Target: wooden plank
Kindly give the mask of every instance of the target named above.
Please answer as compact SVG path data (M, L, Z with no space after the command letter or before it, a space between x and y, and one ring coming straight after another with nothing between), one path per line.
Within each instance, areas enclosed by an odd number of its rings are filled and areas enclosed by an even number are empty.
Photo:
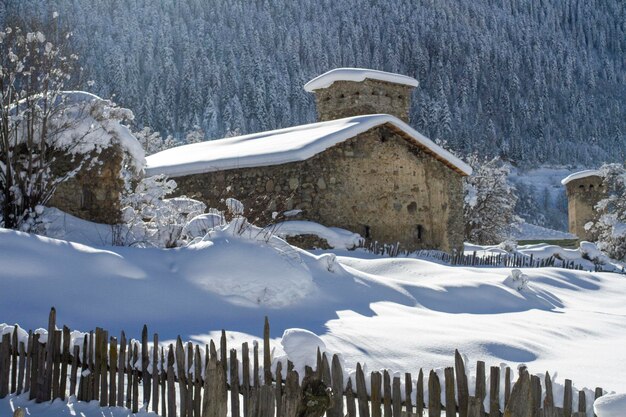
M326 353L322 353L321 368L321 374L320 376L323 383L329 388L332 384L332 380L329 362L328 360L328 356Z
M53 341L54 345L52 350L53 354L52 383L52 390L51 399L61 398L60 391L61 363L61 347L62 339L61 341L62 334L62 330L55 330L54 332L55 336Z
M271 385L266 384L260 388L259 403L259 410L258 417L274 417L275 409L275 394L273 389ZM269 372L270 377L271 379L271 372Z
M198 345L195 346L194 365L194 392L193 413L194 417L201 417L201 407L202 373L202 362L201 358L200 349Z
M110 385L109 390L108 405L112 407L116 405L117 383L117 371L118 363L117 338L112 336L110 339L109 348L109 377Z
M565 381L563 405L564 417L571 417L572 411L572 401L573 397L572 392L572 380L566 379Z
M586 413L587 407L585 391L581 389L578 394L578 412L581 412Z
M244 342L242 345L242 384L243 406L243 413L244 417L251 417L249 412L250 392L251 387L250 384L250 369L249 348L248 343Z
M346 403L347 417L356 417L356 410L355 397L352 388L352 380L348 378L348 382L347 382L345 394L346 398Z
M543 403L544 408L554 407L553 385L552 384L551 378L548 372L546 371L544 379L544 382L546 393Z
M484 407L484 401L486 397L486 385L485 376L486 378L485 369L485 362L481 361L477 361L476 372L476 379L475 396L480 400Z
M79 362L80 348L78 345L74 345L73 350L70 379L70 385L69 396L75 396L76 392L78 377Z
M93 331L90 331L88 341L87 361L88 365L88 369L87 376L85 379L86 393L86 397L87 401L95 400L94 392L94 388L93 381L95 377L94 368L94 349L95 337Z
M167 417L176 417L176 400L175 381L175 377L174 368L175 364L174 347L170 343L168 352L167 369ZM208 416L209 414L205 413L202 415Z
M490 398L489 417L500 417L500 368L496 366L492 366L490 369Z
M444 369L445 402L446 417L456 417L457 414L456 409L455 388L454 371L454 367L448 367Z
M361 364L357 362L356 375L356 382L358 405L359 417L368 417L370 416L367 390L364 373Z
M284 400L283 409L283 415L286 417L293 417L297 415L297 412L300 396L299 377L296 371L288 370L286 375L285 386Z
M88 361L87 357L88 353L88 337L86 334L83 338L82 355L80 363L80 377L78 389L78 400L83 401L87 398L87 380L85 374L88 373Z
M432 369L429 375L428 386L429 390L428 411L428 417L441 417L441 388L438 376Z
M412 398L412 378L410 373L405 373L405 401L406 413L406 417L412 417L413 413ZM454 395L454 385L453 387L453 397Z
M458 350L455 350L455 369L459 410L459 417L467 417L468 404L469 398L469 391L467 377L463 360Z
M4 398L8 395L9 391L10 357L10 352L11 334L7 333L2 335L0 346L0 398Z
M24 385L24 380L26 373L26 365L27 359L26 348L24 342L19 342L19 355L20 359L19 362L18 381L17 385L16 394L19 395L22 393Z
M126 371L125 367L126 359L126 336L123 330L120 335L119 346L119 352L117 366L118 371L117 380L117 386L116 405L121 408L124 404L124 378Z
M30 391L31 377L32 360L33 346L33 332L29 330L29 335L27 345L27 351L26 364L25 375L24 390L25 392Z
M371 373L370 377L371 393L371 417L382 417L381 406L382 400L381 396L382 380L382 375L377 371ZM329 414L327 417L331 417ZM332 416L335 417L335 415Z
M66 399L67 384L68 366L71 360L70 344L71 340L70 330L67 326L63 326L62 335L62 360L60 374L61 372L60 391L62 400Z
M282 372L282 362L278 361L276 366L275 385L276 417L283 417L283 388L282 383L283 385ZM343 417L342 415L338 417Z
M387 370L383 370L383 401L384 417L392 417L392 413L391 398L392 397L390 376Z
M142 331L141 354L141 364L143 396L143 406L147 408L150 401L152 392L151 387L151 383L152 379L150 373L149 375L148 369L150 362L149 350L148 341L148 330L147 325L144 324Z
M254 342L253 347L253 374L254 388L258 388L260 387L259 366L259 358L258 343Z
M55 344L56 316L56 310L53 306L50 312L48 326L48 339L46 345L46 360L44 373L43 394L41 398L44 401L49 401L51 398L53 371L53 365Z
M424 391L423 372L421 368L418 374L418 378L416 384L416 417L423 417L424 405Z
M228 375L227 362L227 357L228 353L227 346L226 334L224 329L223 328L221 332L220 343L220 363L223 368L224 375ZM258 353L258 349L257 347L257 351ZM183 417L185 416L180 416Z
M138 344L134 342L133 346L132 375L133 375L132 380L132 412L137 413L139 409L139 394L138 390L139 380L139 371L135 365L140 358L139 353Z
M109 337L108 335L108 331L102 330L101 334L100 357L100 388L101 386L100 403L101 407L107 406L109 397L108 386L108 341Z
M477 397L472 396L468 398L468 406L467 413L468 417L483 417L484 415L483 410L484 406L482 401L481 399Z
M189 341L186 346L187 357L187 361L185 365L185 372L187 384L186 389L186 403L187 416L193 417L193 398L194 388L192 371L193 357L193 344Z
M38 365L37 378L36 384L37 390L36 402L39 403L45 401L46 395L46 376L47 376L45 371L47 363L46 360L46 353L47 347L39 345L38 350L38 357L37 361Z
M101 349L103 333L101 328L96 328L95 337L94 353L95 355L94 370L92 382L93 384L93 393L92 400L100 400L101 362Z
M393 417L401 417L402 413L402 399L401 382L400 377L394 377L392 384L392 401Z
M160 415L163 416L170 415L166 413L168 411L167 406L168 398L166 394L166 389L168 384L167 363L165 357L165 353L164 347L160 346L160 359L161 357L160 366L160 376L161 400L161 411Z
M237 353L236 349L230 349L230 383L231 405L231 417L240 417L239 391L239 370L237 357ZM266 320L267 323L267 317Z
M15 325L12 333L11 342L11 350L10 348L11 356L11 376L10 393L15 393L17 390L17 380L18 358L18 336L19 326Z
M208 362L205 380L205 401L203 401L203 416L218 417L226 417L227 413L227 401L226 376L223 365L215 359L217 358L212 358Z
M505 410L510 400L511 390L511 369L510 367L506 367L505 372L505 386L504 390L505 402L504 404Z
M270 328L269 321L267 316L265 316L264 328L263 339L263 359L264 377L264 381L265 385L271 385L272 383L271 361L270 340Z
M532 402L532 409L533 417L537 417L541 408L542 389L541 385L540 378L534 375L530 377L531 388Z
M153 337L152 358L152 396L151 400L152 400L151 408L154 413L158 415L159 403L159 383L160 379L159 364L159 337L157 333L154 333Z
M343 396L344 390L343 369L340 362L339 357L335 354L332 359L332 370L331 374L332 382L332 389L334 393L336 393L338 400L334 402L331 408L327 413L327 417L344 417L344 407Z
M178 335L176 343L175 355L176 361L176 367L178 380L179 394L180 402L179 400L180 413L180 417L187 417L187 403L186 399L187 395L187 386L185 366L185 354L182 342L182 339Z

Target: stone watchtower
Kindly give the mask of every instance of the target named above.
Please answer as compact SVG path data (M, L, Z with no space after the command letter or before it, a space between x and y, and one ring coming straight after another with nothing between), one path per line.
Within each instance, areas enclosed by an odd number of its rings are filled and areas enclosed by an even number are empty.
M569 232L578 236L580 240L595 240L584 228L585 224L596 219L595 205L606 196L606 191L603 186L602 179L598 170L588 170L575 173L562 180L561 183L565 185L568 199L568 216Z
M407 76L374 70L354 68L338 68L321 75L308 82L304 87L306 91L314 93L318 115L318 121L336 120L341 118L371 114L390 114L408 123L411 94L413 89L419 85L416 79Z

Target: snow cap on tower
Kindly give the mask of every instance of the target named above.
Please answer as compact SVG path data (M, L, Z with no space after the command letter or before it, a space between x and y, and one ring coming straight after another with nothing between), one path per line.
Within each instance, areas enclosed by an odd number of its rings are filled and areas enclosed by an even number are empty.
M411 77L403 75L369 69L353 68L338 68L327 72L309 81L304 87L305 91L314 93L317 107L319 121L335 120L340 118L371 114L390 114L408 123L411 93L412 89L418 86L418 81Z

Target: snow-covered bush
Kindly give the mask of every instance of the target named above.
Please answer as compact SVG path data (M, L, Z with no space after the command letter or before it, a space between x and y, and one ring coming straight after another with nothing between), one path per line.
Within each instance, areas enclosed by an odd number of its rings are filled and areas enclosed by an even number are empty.
M136 246L169 247L180 246L189 243L182 234L189 221L204 213L206 205L199 201L183 197L169 199L164 198L175 190L177 184L172 180L168 180L164 175L159 175L142 179L137 185L134 192L127 195L123 198L123 217L128 229L128 235L123 239L123 243Z
M523 274L519 269L513 269L510 275L505 279L504 284L520 292L528 289L528 283L529 279L527 275Z
M507 178L509 170L498 157L489 161L482 161L474 155L467 159L471 166L475 167L472 175L466 178L464 186L465 203L464 207L465 239L470 242L481 244L496 244L503 241L509 236L512 225L519 220L515 214L514 210L517 199L514 188L508 183Z
M622 260L626 260L626 169L622 166L618 164L605 164L600 169L600 174L603 179L603 187L606 193L606 197L599 202L595 208L597 215L597 221L589 223L585 226L597 240L597 247L613 259Z
M149 155L180 145L170 134L164 139L159 132L155 132L149 127L145 127L139 131L133 133L145 151L146 155Z

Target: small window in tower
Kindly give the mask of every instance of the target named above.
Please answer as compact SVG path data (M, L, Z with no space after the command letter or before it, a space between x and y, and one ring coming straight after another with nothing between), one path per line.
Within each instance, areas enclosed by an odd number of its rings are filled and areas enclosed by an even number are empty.
M84 209L90 209L94 207L95 199L93 192L86 186L82 188L81 199L81 208Z
M582 184L580 185L579 186L580 189L584 189L584 185Z
M345 96L346 95L342 94L341 93L340 98L344 99L342 98L345 98Z
M594 185L592 183L589 187L590 190L593 190L594 189Z
M365 225L364 228L364 236L366 239L370 239L371 237L371 230L369 225Z
M360 91L359 93L358 91L354 93L355 96L359 96L360 95Z
M398 95L397 99L398 98L399 99L403 99L403 96L402 95Z
M420 224L418 224L416 230L417 234L417 238L420 242L423 238L424 232L424 229L422 225Z

